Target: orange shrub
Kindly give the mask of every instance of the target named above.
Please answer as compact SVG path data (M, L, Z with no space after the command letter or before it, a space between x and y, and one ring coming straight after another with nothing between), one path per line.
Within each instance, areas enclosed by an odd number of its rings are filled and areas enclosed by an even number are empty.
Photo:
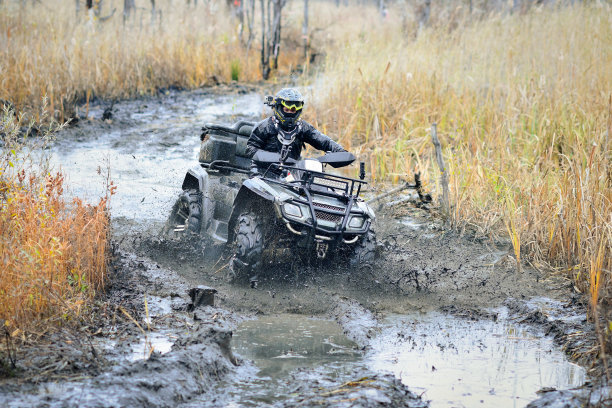
M32 170L28 172L23 169L17 172L8 172L0 170L0 257L2 264L0 271L0 317L10 325L24 328L46 318L60 318L69 319L79 315L85 305L85 301L104 288L107 271L109 247L109 219L107 211L108 197L102 198L96 206L85 204L78 198L67 204L62 194L64 179L62 173L41 175Z

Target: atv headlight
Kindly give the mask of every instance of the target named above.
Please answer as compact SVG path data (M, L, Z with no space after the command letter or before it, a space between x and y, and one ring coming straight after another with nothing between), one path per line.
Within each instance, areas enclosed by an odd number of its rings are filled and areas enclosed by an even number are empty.
M354 228L356 229L361 228L364 224L365 219L361 216L353 216L350 220L348 225L350 228Z
M302 214L301 210L299 206L291 203L284 203L283 206L284 213L289 216L297 218L301 218Z

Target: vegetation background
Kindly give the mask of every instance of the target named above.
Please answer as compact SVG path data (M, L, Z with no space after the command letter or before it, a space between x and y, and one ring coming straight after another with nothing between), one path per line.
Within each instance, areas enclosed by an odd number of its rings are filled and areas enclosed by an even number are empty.
M509 237L518 266L525 262L544 272L560 274L591 299L590 314L596 321L600 310L607 327L600 329L609 340L612 327L612 182L610 134L612 125L612 6L609 1L451 0L378 1L252 0L231 2L207 0L123 0L50 1L0 0L0 98L6 109L1 134L22 134L23 122L44 123L84 116L92 98L114 99L154 93L169 87L192 88L236 81L257 82L264 78L276 85L297 84L308 90L307 119L368 161L375 182L396 182L418 169L431 190L440 192L440 174L428 133L436 122L450 181L450 223L453 228L486 237ZM19 163L11 143L4 142L0 179L1 253L3 258L0 318L19 328L36 316L62 315L80 305L81 295L103 286L108 242L102 224L90 241L98 255L84 254L83 247L55 231L72 231L65 223L80 219L102 221L105 203L86 208L79 202L51 207L61 196L61 175L51 176L48 169ZM76 302L50 313L41 299L46 297ZM59 274L33 284L31 271L53 267ZM33 242L58 243L43 255ZM46 288L38 295L28 291L35 287ZM97 258L98 262L82 262L79 257ZM74 248L74 255L66 255L66 247ZM21 294L7 296L16 287ZM75 265L85 265L75 275Z

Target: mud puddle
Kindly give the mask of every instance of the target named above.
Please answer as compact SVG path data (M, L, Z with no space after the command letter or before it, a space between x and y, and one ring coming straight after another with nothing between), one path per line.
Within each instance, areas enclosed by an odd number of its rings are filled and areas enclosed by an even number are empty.
M468 320L437 312L390 317L385 320L382 331L373 341L365 359L368 366L377 371L390 371L412 390L431 401L431 407L472 407L481 406L510 407L521 407L538 397L537 391L548 388L567 389L584 385L586 374L583 368L570 362L554 343L552 338L524 325L517 325L503 317L505 311L499 310L500 320Z
M118 234L141 230L152 223L156 225L164 222L177 195L187 170L197 163L200 141L201 127L210 122L229 123L242 118L256 121L262 110L261 96L253 93L218 95L201 92L173 94L164 98L125 102L115 105L112 118L106 121L92 120L82 120L75 126L60 134L53 148L53 163L67 174L68 193L93 202L105 194L104 187L109 175L117 189L111 203L112 214ZM101 118L104 106L91 109L90 118ZM127 224L130 228L129 232L122 231Z
M288 384L288 379L291 372L300 369L309 369L324 368L318 373L322 376L337 378L352 367L352 363L359 361L362 357L358 346L344 335L340 326L334 321L309 318L301 315L272 315L242 323L235 332L232 340L234 353L253 362L256 367L249 367L237 375L233 382L223 385L228 391L228 406L259 406L285 400L295 389L297 384Z
M431 407L474 407L479 406L522 407L538 397L538 391L557 389L561 390L582 386L586 380L585 370L569 361L554 343L552 338L532 327L513 322L504 307L490 313L495 319L465 319L440 312L416 313L386 317L375 330L377 334L364 348L348 339L344 333L352 334L353 328L340 326L336 321L316 319L294 314L271 315L244 322L233 332L232 349L235 355L245 359L244 363L230 379L219 384L222 405L228 407L260 406L264 405L293 406L294 398L305 395L304 390L313 379L328 381L317 393L327 398L332 395L338 384L347 384L372 376L390 373L412 392L422 398L414 405L427 404ZM329 401L321 399L320 404L333 406ZM191 402L188 406L196 406L203 400Z

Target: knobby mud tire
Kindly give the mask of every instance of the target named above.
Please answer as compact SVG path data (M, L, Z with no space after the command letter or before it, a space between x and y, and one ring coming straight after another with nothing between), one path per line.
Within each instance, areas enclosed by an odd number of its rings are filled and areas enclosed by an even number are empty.
M200 191L196 189L189 189L183 191L174 205L172 209L171 214L166 227L167 232L176 236L181 237L190 234L200 234L202 223L202 195ZM178 231L176 230L184 225L184 230Z
M261 268L264 245L264 238L263 221L262 217L253 212L247 212L240 214L236 222L233 247L233 255L230 262L231 279L235 279L247 276L247 275L256 273Z
M372 267L376 257L376 236L374 231L369 230L350 251L349 260L349 266L352 268L356 268L360 269L366 267Z

